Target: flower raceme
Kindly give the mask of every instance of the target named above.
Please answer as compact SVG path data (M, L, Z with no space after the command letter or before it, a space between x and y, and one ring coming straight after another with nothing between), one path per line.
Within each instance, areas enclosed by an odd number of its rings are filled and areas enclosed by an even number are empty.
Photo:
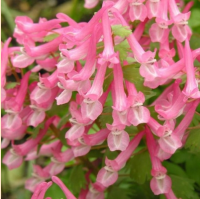
M199 62L200 49L193 49L190 43L191 32L187 22L190 16L189 10L193 4L189 2L180 12L175 0L112 0L103 2L102 7L88 22L76 22L68 16L62 13L56 14L56 19L48 20L41 18L37 24L27 17L16 17L16 25L13 36L20 45L10 47L12 42L10 37L2 45L1 60L1 72L2 106L5 111L2 118L2 146L6 152L3 158L3 163L10 169L18 168L24 161L36 160L44 158L49 159L49 164L34 165L32 177L26 181L25 188L33 192L32 199L43 199L52 182L44 182L50 179L60 187L68 199L74 199L79 195L78 199L103 199L107 188L117 182L122 169L127 167L132 155L148 151L152 166L150 186L152 191L155 195L163 194L169 199L174 199L178 197L172 188L172 181L162 163L173 155L179 148L183 147L191 128L198 128L198 126L188 128L197 109L200 101L199 80L199 70L196 66L196 62ZM85 173L87 185L81 188L79 194L73 195L60 179L56 175L65 175L65 171L70 171L72 166L77 167L83 165L81 172ZM99 0L85 0L85 8L93 8L98 4ZM109 159L108 151L117 154L114 159ZM158 42L158 49L152 48L154 42ZM67 28L62 22L68 23ZM173 35L169 39L170 31Z

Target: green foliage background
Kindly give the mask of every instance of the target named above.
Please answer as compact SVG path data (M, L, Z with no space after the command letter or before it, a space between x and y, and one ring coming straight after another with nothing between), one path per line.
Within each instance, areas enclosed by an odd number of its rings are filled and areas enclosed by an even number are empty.
M88 21L96 10L100 9L100 4L95 8L90 10L83 8L84 0L73 0L69 1L65 0L45 0L41 1L37 0L1 0L2 14L2 19L1 40L4 41L12 35L15 26L14 22L14 18L20 15L24 15L28 16L37 22L40 16L49 19L54 18L57 12L64 12L77 21ZM200 198L200 133L198 128L191 131L184 148L179 150L167 161L163 163L172 179L172 187L177 197L184 199L196 199ZM162 196L154 196L149 187L151 163L146 149L145 144L141 144L138 150L128 162L125 168L119 172L119 179L113 186L109 187L106 193L106 198L111 199L162 199L166 197ZM24 184L26 179L31 177L33 161L24 162L19 168L9 171L5 165L1 164L2 172L1 178L2 182L2 199L30 199L30 192L24 189ZM74 162L69 162L64 172L59 176L63 181L76 196L80 190L87 184L83 173L83 165L78 165L74 167L70 167ZM142 80L138 74L138 66L130 65L123 69L124 78L132 82L137 83L136 86L139 90L144 90L145 96L149 103L155 99L165 88L161 86L153 91L147 88L142 88ZM191 47L194 49L200 47L200 1L196 0L191 12L191 17L189 21L189 25L193 32L191 40ZM104 110L103 115L99 117L98 121L101 127L105 129L105 123L112 122L110 104L109 99ZM54 199L66 198L57 185L53 185L47 192L46 196L50 196ZM120 50L120 58L122 61L128 52L126 40L115 47L115 51ZM100 150L93 150L88 154L88 158L92 160L103 155ZM62 118L60 125L68 119L66 115L67 109L60 108L59 114ZM115 158L118 152L111 152L107 149L104 155L111 159ZM199 115L195 115L191 126L195 126L199 125L200 121ZM113 32L119 35L123 33L123 29L121 33L121 27L113 27ZM131 127L126 129L128 133L132 134L137 133L137 128ZM104 84L105 90L113 78L111 74ZM2 150L2 154L1 159L4 155L6 150ZM41 159L41 165L47 159ZM95 176L90 175L91 179L95 180ZM14 38L11 44L16 45ZM124 34L130 34L127 29ZM152 109L151 114L156 116ZM200 107L196 110L200 113ZM108 68L107 74L111 73ZM185 0L185 4L190 1ZM199 68L199 63L195 63ZM49 114L53 114L53 109ZM9 85L11 87L16 85Z

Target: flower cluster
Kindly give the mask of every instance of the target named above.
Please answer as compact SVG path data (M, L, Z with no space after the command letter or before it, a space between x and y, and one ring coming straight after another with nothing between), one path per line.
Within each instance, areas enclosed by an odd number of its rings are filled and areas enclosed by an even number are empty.
M32 178L27 180L25 187L34 193L31 199L42 199L53 182L44 182L50 179L61 187L67 198L76 199L72 194L56 176L64 170L68 161L84 162L83 156L89 153L92 148L104 144L112 151L118 151L118 156L113 160L105 158L105 166L98 171L101 162L89 161L86 176L88 185L80 191L79 199L103 199L105 190L118 180L118 171L122 169L130 158L142 139L144 139L152 164L150 188L155 195L164 194L167 199L177 198L173 192L170 178L167 174L167 169L162 165L162 161L169 159L176 151L184 145L188 135L187 131L200 100L199 81L199 71L193 64L195 59L200 60L200 49L191 49L189 41L192 34L188 24L192 3L188 3L181 13L175 0L114 0L112 1L104 1L101 9L87 22L78 23L63 13L56 14L56 19L48 20L41 18L38 23L34 23L30 18L22 16L15 18L16 26L14 32L14 37L21 47L9 47L11 38L2 44L1 83L1 102L5 113L2 119L2 148L6 148L11 142L11 146L3 158L3 162L10 169L18 168L24 161L34 160L44 156L50 158L50 163L44 167L40 165L34 165ZM154 89L166 84L165 90L151 103L145 99L145 89ZM108 114L112 122L101 125L99 120L104 114ZM90 8L95 6L99 2L94 0L85 0L85 7ZM133 126L138 129L138 134L130 134L126 129ZM124 70L132 67L131 79L126 78ZM62 119L58 110L60 106L67 109L65 115ZM89 178L90 171L96 173L96 182L92 182ZM160 49L154 49L149 45L157 41ZM104 108L110 105L111 113L104 113ZM182 115L182 120L177 123L177 118ZM142 82L137 82L138 78L142 78ZM15 78L16 82L9 82ZM52 109L54 114L49 115ZM99 128L93 131L94 127ZM37 128L37 132L32 130ZM19 145L17 140L21 141Z

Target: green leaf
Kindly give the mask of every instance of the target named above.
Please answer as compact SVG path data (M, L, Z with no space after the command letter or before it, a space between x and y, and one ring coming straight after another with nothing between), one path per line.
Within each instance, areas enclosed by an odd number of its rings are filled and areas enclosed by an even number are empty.
M180 176L174 175L170 175L170 176L172 180L172 188L177 198L190 199L197 199L199 198L195 192L194 189L193 185L194 181L190 179Z
M112 27L112 31L114 35L117 35L122 37L126 37L130 35L131 33L132 35L132 32L128 26L123 26L120 24L118 25L113 25Z
M63 145L68 146L66 140L65 135L67 131L66 127L65 129L61 130L59 134L59 138Z
M64 115L60 120L57 126L58 128L59 129L69 121L70 115Z
M68 112L68 110L69 104L67 104L59 105L59 106L55 103L57 102L54 102L51 109L47 111L47 115L50 116L52 116L57 115L61 117L65 116Z
M199 129L194 129L196 130L191 130L186 142L185 147L185 148L190 150L191 152L195 153L199 153L200 151L200 133Z
M157 93L153 91L150 88L143 86L143 81L144 81L139 72L139 65L138 63L134 63L134 64L123 66L125 67L122 67L124 79L125 79L133 83L134 83L135 86L138 92L140 91L144 93L145 97L146 100L156 95Z
M131 166L130 177L135 181L140 184L144 184L146 180L150 179L151 177L150 173L151 169L151 164L150 157L148 151L144 151L144 152L136 154L132 159L131 162Z
M86 181L83 170L83 166L81 165L76 165L78 166L74 166L72 169L69 179L70 184L70 188L73 192L75 195L79 193L81 189L81 188L85 188L86 182Z
M168 174L178 175L179 176L186 177L186 178L188 177L183 169L178 165L171 162L164 161L163 164L164 168L165 166L168 172Z
M191 154L190 157L186 163L186 171L188 175L191 179L194 179L200 186L200 157L199 153L198 155L195 155Z
M8 82L5 87L6 89L10 89L16 87L17 85L21 85L17 82Z
M200 15L199 12L200 14L200 9L194 8L191 13L191 15L189 21L189 25L191 28L200 26L200 22L199 24L200 19Z
M186 151L188 150L182 149L181 150L177 150L176 153L174 153L172 157L170 159L171 161L177 164L180 164L186 162L190 156L190 154Z
M106 198L111 199L129 199L128 195L129 191L130 190L126 189L116 186L112 186L110 192L109 190L108 197Z
M57 33L52 33L54 34L50 34L44 37L43 41L46 42L47 42L51 41L59 36L59 34Z
M113 70L109 68L107 68L105 76L106 78L104 81L103 87L104 93L108 88L113 79Z
M48 197L48 196L55 199L66 199L66 197L62 190L61 189L57 184L53 183L53 184L47 191L44 198Z
M101 128L106 128L106 123L112 124L113 120L112 115L112 108L110 107L104 107L103 112L99 117L98 119L100 124Z
M128 53L129 52L131 52L130 47L127 41L128 40L125 40L123 41L119 44L115 45L114 48L115 52L119 52L119 56L121 61L126 60Z

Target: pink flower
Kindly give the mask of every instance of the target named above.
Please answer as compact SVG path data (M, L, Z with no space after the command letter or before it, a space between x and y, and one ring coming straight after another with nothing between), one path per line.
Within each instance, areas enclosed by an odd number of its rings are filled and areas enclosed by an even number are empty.
M5 42L1 52L1 102L3 102L6 98L6 93L4 89L4 87L6 83L6 72L8 60L9 53L8 48L10 41L11 43L11 38L8 38L6 42Z
M71 199L76 199L74 195L72 194L64 184L58 177L54 176L52 177L52 181L58 185L62 190L66 197L66 198Z
M129 14L131 21L140 20L140 21L144 21L147 16L147 9L145 5L143 4L144 0L129 0L130 5Z
M149 0L146 2L147 14L149 19L154 18L152 17L157 17L160 7L160 0Z
M107 142L108 142L109 149L112 151L118 150L122 151L126 150L127 147L129 143L129 134L125 131L124 130L125 126L120 124L121 125L111 125L107 124L107 128L111 131L108 136Z
M109 12L105 11L102 17L103 33L104 45L104 49L103 53L99 55L101 57L98 59L98 63L102 65L106 63L116 64L119 63L119 59L117 53L114 52L113 41L112 42L111 26L108 15L108 13Z
M125 151L120 152L120 153L114 160L110 160L106 158L106 164L107 166L112 168L114 171L118 171L124 167L127 161L130 157L135 149L136 149L144 134L144 131L143 131L139 133L130 141L130 142L128 146Z
M85 0L85 2L84 7L90 9L94 7L98 4L99 0Z
M32 199L44 199L45 194L47 190L52 184L52 182L47 182L49 183L45 182L43 182L39 184L33 194L31 198Z
M130 107L128 113L128 120L132 125L136 126L141 123L147 123L150 117L150 113L148 109L146 107L142 106L145 100L144 94L142 92L138 92L137 94L137 90L135 88L134 84L130 83L131 82L126 81L128 93L129 93L128 100L129 105L130 103Z
M169 3L170 17L173 21L174 22L174 26L172 28L172 33L175 38L176 39L181 42L183 42L187 37L191 35L191 31L187 24L188 24L188 20L190 16L190 12L182 14L179 10L176 4L175 0L170 0Z
M117 181L118 177L118 172L114 171L111 167L107 166L106 166L102 168L98 173L96 181L100 183L104 186L107 187L113 184Z
M185 86L183 90L183 94L187 96L187 97L194 98L200 98L200 92L198 88L198 83L195 77L195 69L193 65L193 60L191 51L188 38L187 40L186 38L185 42L184 57L185 61L185 65L187 76L187 80Z
M156 23L152 24L151 28L150 28L149 32L152 42L158 42L163 43L167 40L168 40L169 31L168 27L171 23L168 19L167 10L168 12L168 7L167 0L163 0L165 1L161 1L159 5L160 5L160 8L157 14L156 21Z

